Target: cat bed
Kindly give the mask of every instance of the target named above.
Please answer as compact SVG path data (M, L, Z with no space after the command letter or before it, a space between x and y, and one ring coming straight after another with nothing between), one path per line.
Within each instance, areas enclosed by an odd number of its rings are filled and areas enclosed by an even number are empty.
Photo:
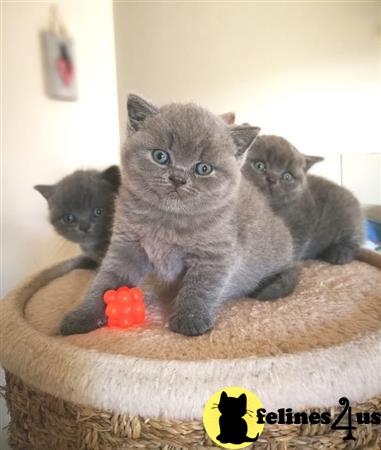
M10 293L0 304L1 363L6 371L5 394L11 417L9 431L11 447L18 449L59 449L198 448L216 448L206 435L201 421L204 404L213 393L226 386L241 386L255 393L268 411L291 407L295 411L340 411L337 400L344 395L350 399L354 411L381 411L381 255L364 251L359 260L344 266L334 266L321 262L306 262L301 269L301 281L293 295L273 302L242 299L226 303L219 313L215 328L208 334L197 337L187 337L173 333L167 327L167 306L165 300L148 306L148 319L142 327L125 330L103 328L87 334L62 337L57 335L58 326L64 314L80 302L94 274L87 270L73 270L43 286L38 286L39 273ZM355 431L356 441L342 441L346 431L332 431L330 425L266 425L263 433L254 445L256 449L318 449L380 448L381 427L374 425L360 425Z

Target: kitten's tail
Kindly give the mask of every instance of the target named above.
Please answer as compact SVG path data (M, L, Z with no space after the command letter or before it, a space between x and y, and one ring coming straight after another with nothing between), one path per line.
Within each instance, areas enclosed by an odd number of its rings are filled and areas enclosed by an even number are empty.
M60 262L40 272L36 275L31 277L29 282L18 289L18 294L16 297L21 313L23 310L24 306L31 296L47 284L57 278L75 269L94 269L98 267L98 263L86 256L81 255Z
M91 270L98 267L98 263L90 258L86 256L81 255L60 262L51 267L48 268L39 273L36 278L32 280L33 287L37 290L56 278L57 278L75 269L87 269Z
M253 442L257 441L259 437L259 432L255 438L251 438L247 436L245 437L245 441L243 442Z

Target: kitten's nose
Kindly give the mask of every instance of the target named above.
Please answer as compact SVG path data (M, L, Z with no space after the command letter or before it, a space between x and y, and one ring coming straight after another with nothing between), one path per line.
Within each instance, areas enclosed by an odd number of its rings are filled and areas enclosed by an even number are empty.
M79 230L83 232L87 232L89 230L90 226L91 225L85 222L80 222L78 226Z
M266 178L267 182L270 184L275 184L277 183L277 179L274 175L268 174L267 173Z
M183 177L176 175L171 175L167 178L175 185L173 186L178 187L182 185L186 184L186 179Z

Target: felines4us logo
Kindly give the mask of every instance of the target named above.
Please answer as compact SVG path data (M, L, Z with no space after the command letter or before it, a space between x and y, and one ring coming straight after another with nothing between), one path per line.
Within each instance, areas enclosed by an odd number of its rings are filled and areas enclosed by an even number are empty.
M211 440L219 446L230 449L237 449L246 447L257 440L263 431L265 424L273 425L312 424L318 424L331 425L331 430L344 430L343 440L355 440L354 434L357 427L354 425L381 425L381 412L358 412L352 415L352 408L349 400L345 397L339 398L339 406L343 409L333 418L330 411L319 412L315 411L305 412L295 412L290 408L282 408L275 412L268 412L263 406L260 399L250 391L240 387L225 387L214 394L205 404L203 416L204 427Z

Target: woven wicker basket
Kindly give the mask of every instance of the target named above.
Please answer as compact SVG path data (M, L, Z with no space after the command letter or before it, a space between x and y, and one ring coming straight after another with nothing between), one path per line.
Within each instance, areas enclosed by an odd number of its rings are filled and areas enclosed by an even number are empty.
M12 448L30 450L139 449L217 448L206 434L200 419L204 401L194 405L200 398L205 400L221 387L232 385L241 385L257 393L268 410L275 410L279 407L292 407L294 411L330 411L332 418L339 413L338 400L343 394L351 399L352 413L381 411L381 317L377 311L368 322L360 318L358 326L370 327L369 332L355 328L351 337L346 336L332 346L323 332L321 345L315 342L310 350L298 346L298 340L292 345L298 350L292 355L289 350L273 355L242 357L236 352L231 360L226 356L210 360L200 354L200 362L187 359L166 361L122 353L134 350L133 341L127 350L103 352L99 349L103 339L111 336L97 332L87 338L60 338L39 328L28 308L28 303L38 304L40 291L49 297L61 286L85 278L67 278L69 274L47 286L37 286L38 274L10 294L0 305L1 361L6 370L6 386L3 390L10 413L9 436ZM381 427L374 425L356 425L354 441L343 440L346 431L333 431L330 425L267 425L259 439L252 447L258 449L279 450L306 449L381 449ZM339 272L351 270L366 278L367 290L361 292L361 303L373 295L373 301L380 302L380 273L374 266L381 268L381 257L364 253L362 262L350 268L327 268L330 274L335 271L339 281ZM176 390L184 393L184 399L177 397L179 404L172 398L164 415L158 413L165 398L169 398ZM114 382L118 376L126 380L116 397L106 395L115 388ZM189 346L205 344L214 336L184 340ZM161 346L171 345L172 334L167 330ZM97 389L99 384L110 384L104 395ZM186 400L191 392L197 392L194 402ZM319 385L322 373L326 382L324 386ZM260 378L264 369L269 373L267 378ZM324 267L317 266L316 273L324 272ZM132 339L132 334L126 335L119 339ZM79 294L79 298L87 285L82 285ZM278 380L285 380L277 391ZM102 370L98 367L101 361L106 363ZM82 384L81 376L86 376L86 385ZM311 275L314 267L305 269ZM153 400L147 407L146 398ZM65 308L59 311L60 318L64 313ZM142 337L148 339L150 331ZM90 367L94 374L89 378ZM99 339L94 345L94 335ZM245 347L244 352L253 351ZM271 318L276 322L276 314Z
M152 419L109 412L68 402L32 388L14 375L6 373L7 386L5 394L11 417L9 428L11 447L17 449L97 450L114 449L162 449L168 450L192 448L205 449L217 449L209 439L205 432L201 421L181 421ZM356 431L356 441L343 441L344 432L332 431L329 425L309 425L266 425L265 430L252 448L263 450L324 449L340 450L345 449L377 450L381 448L381 428L365 425ZM381 411L381 396L360 404L353 405L353 413ZM333 418L338 414L336 408L329 408Z

